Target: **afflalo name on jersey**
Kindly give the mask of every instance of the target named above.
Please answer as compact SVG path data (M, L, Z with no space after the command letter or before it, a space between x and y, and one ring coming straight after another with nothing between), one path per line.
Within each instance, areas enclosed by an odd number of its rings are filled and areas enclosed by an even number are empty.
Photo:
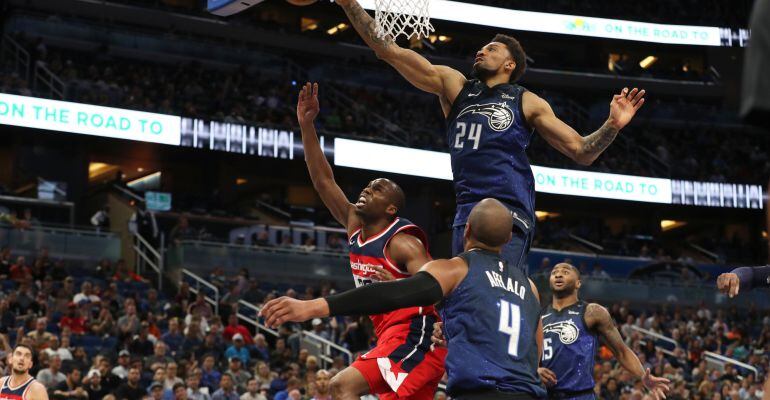
M447 141L450 147L451 162L458 210L454 226L464 225L467 220L467 216L474 204L485 198L495 198L518 210L530 221L534 221L534 179L526 152L530 142L533 130L529 127L524 117L522 99L526 89L516 84L500 84L491 88L479 80L469 80L454 102L447 120Z
M556 393L574 393L592 390L595 384L593 377L593 371L598 342L596 334L590 331L584 319L587 303L581 301L558 311L550 305L542 311L541 319L543 327L544 346L542 361L542 367L550 369L557 376L557 385L549 388L549 392Z
M498 254L479 249L475 249L458 255L468 263L468 274L445 300L441 311L448 348L445 364L448 375L448 391L454 398L466 391L495 390L512 393L525 393L541 399L546 393L542 387L537 373L538 361L537 333L539 314L539 302L532 291L529 281L522 271L517 268L511 268Z

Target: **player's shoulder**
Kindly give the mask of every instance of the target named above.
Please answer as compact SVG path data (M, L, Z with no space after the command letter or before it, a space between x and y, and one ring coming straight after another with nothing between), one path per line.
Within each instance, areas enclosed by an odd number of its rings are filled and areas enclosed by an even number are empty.
M597 303L586 303L585 305L584 318L587 324L592 325L602 322L611 320L611 316L607 308Z
M30 384L27 394L26 398L33 400L48 399L47 394L47 390L45 386L37 380L33 380Z

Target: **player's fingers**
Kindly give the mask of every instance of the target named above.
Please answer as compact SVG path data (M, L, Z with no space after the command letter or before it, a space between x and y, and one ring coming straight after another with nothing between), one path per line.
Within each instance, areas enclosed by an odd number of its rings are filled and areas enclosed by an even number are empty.
M642 106L645 102L645 100L646 99L642 98L633 106L635 110L637 110L642 107Z
M259 313L259 316L265 316L269 314L271 309L275 304L275 302L279 299L273 299L264 304L262 308Z
M634 99L634 98L638 92L638 88L633 88L630 92L626 94L626 98L630 100Z
M318 83L316 82L317 83L313 83L313 97L317 97L318 95Z
M637 92L635 96L631 100L634 105L642 99L646 93L644 89L641 90Z
M733 297L738 295L740 283L738 278L737 277L733 277L731 276L729 280L729 285L730 297Z
M281 308L274 313L271 318L267 323L267 325L273 328L277 328L279 326L284 322L288 320L287 317L290 311L286 308Z

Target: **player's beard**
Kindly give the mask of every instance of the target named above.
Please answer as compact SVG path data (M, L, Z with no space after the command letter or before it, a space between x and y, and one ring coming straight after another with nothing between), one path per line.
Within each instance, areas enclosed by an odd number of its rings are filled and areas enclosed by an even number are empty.
M473 76L482 81L482 82L486 82L490 78L495 75L496 71L482 67L479 62L473 66Z
M565 284L561 289L557 289L551 288L552 290L553 296L557 298L564 298L568 297L576 292L576 285L574 282L570 284Z
M15 367L11 369L14 375L23 375L27 373L28 373L28 369L26 370L22 370L16 369Z

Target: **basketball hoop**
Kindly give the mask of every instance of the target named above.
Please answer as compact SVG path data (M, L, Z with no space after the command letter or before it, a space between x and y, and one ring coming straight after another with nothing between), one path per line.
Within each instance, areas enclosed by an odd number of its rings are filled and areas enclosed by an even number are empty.
M435 30L430 23L429 6L430 8L430 0L374 0L375 6L375 20L377 27L377 34L380 39L390 38L390 40L396 40L398 36L403 35L407 38L415 37L420 38L426 37Z

